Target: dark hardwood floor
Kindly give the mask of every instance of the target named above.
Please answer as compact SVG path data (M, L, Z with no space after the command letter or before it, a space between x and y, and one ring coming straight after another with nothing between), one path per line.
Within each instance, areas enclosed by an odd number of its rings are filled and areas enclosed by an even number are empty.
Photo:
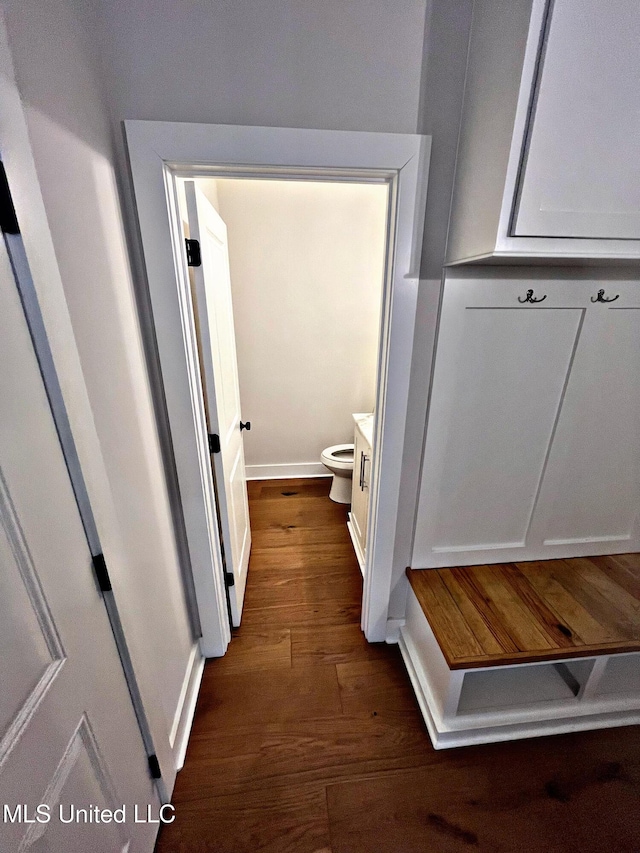
M444 853L474 850L496 853L640 853L640 729L614 729L436 752L432 749L397 648L366 644L359 628L361 579L345 525L346 508L328 501L329 480L260 481L249 484L253 543L243 621L225 657L207 663L185 766L178 777L173 798L177 821L161 830L156 853Z

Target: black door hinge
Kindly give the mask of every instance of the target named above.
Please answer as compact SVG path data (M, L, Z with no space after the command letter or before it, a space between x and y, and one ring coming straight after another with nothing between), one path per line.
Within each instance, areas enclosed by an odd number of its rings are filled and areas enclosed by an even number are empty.
M10 191L4 164L0 160L0 232L7 234L19 234L20 231Z
M210 453L219 453L221 450L220 439L219 435L215 434L208 434L209 450Z
M93 556L92 559L94 569L101 592L112 591L112 587L104 556L101 552L98 554Z
M148 756L148 764L151 776L154 779L158 779L162 778L160 765L156 754L151 754L153 755Z
M225 570L224 573L224 579L226 587L231 587L235 585L235 579L233 573Z
M185 239L187 259L188 266L193 267L198 267L202 265L201 252L199 241L194 239Z

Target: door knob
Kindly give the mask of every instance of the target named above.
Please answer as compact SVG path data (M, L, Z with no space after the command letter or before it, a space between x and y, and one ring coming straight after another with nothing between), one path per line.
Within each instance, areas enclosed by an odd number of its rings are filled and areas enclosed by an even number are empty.
M241 432L244 428L245 429L250 432L251 427L251 423L252 422L248 421L244 424L241 420L240 422L240 430Z

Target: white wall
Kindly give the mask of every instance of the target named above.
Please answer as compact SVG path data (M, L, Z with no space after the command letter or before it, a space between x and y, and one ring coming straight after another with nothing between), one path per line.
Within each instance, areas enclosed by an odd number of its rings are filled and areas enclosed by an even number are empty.
M15 1L7 5L6 22L18 85L23 100L34 159L109 482L117 529L108 530L99 512L97 520L118 603L155 738L166 754L193 645L173 533L172 523L137 319L114 171L109 118L103 102L99 74L94 65L95 47L84 27L80 7L72 0Z
M214 3L209 0L104 0L96 4L103 14L106 67L110 75L110 91L118 118L130 118L219 123L415 132L419 96L426 0L322 0L226 0Z
M329 0L320 4L301 0L227 0L214 4L206 0L79 0L93 16L91 51L101 63L107 101L116 135L120 179L128 183L119 122L126 118L404 132L432 133L433 139L422 273L427 281L421 283L402 493L392 591L393 613L404 612L404 568L409 562L434 329L439 295L439 278L444 249L466 59L467 38L473 0ZM124 192L129 220L133 224L129 187ZM140 257L133 226L129 250Z
M243 417L251 420L252 430L245 434L245 453L249 476L327 473L318 458L326 446L353 441L352 412L373 411L385 246L387 190L384 185L223 179L217 181L218 209L227 226L241 398ZM290 467L307 463L302 469Z
M206 0L108 0L87 0L99 14L99 42L114 123L126 118L422 133L433 134L425 235L409 407L390 615L403 615L406 592L404 570L410 558L430 372L460 116L473 0L354 0L311 3L306 0L240 0L212 5Z

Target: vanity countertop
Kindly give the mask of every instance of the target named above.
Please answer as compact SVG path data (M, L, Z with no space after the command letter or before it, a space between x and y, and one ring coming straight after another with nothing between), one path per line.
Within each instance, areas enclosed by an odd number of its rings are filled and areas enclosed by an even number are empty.
M352 415L355 423L359 428L365 438L372 447L373 443L373 431L374 413L358 413Z

